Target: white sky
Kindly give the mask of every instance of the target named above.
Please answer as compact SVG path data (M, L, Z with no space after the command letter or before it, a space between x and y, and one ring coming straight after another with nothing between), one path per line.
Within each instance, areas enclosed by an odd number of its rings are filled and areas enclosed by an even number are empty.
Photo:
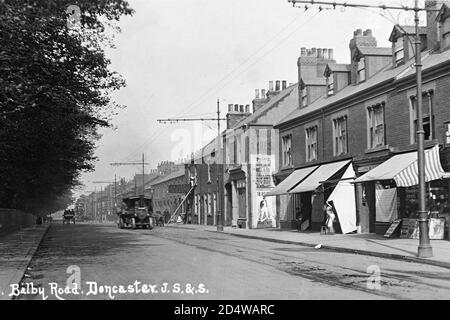
M215 116L217 98L220 98L222 117L226 112L228 103L251 104L256 88L267 89L269 80L286 80L291 83L297 82L297 61L301 47L334 48L334 56L338 63L350 63L348 44L355 30L371 28L379 46L390 46L388 38L395 22L402 24L413 24L413 13L390 11L381 16L381 10L370 9L323 10L320 14L317 5L304 12L304 8L295 8L285 0L128 0L137 13L121 20L122 33L116 36L116 49L108 52L114 70L122 74L127 82L127 86L115 94L116 101L127 106L114 120L115 130L107 129L98 144L96 154L99 158L94 172L83 175L84 192L98 190L102 186L91 181L113 181L115 175L129 179L141 169L137 166L112 167L108 163L139 161L143 152L152 169L159 161L179 159L204 145L217 134L216 123L160 124L155 120L168 117ZM388 0L384 1L348 0L349 3L405 5L413 6L414 0Z

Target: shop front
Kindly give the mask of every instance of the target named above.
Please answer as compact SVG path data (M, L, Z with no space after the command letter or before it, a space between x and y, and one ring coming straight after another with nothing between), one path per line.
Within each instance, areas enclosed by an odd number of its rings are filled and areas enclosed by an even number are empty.
M319 167L300 183L289 191L290 194L299 194L301 198L300 215L301 215L300 230L305 230L320 231L325 224L327 217L325 213L325 204L329 201L337 217L335 224L337 231L347 233L356 231L356 218L355 197L354 189L350 182L352 182L355 175L350 160L344 160L320 165ZM343 230L341 224L345 226Z
M295 170L274 188L267 196L278 196L278 208L284 215L280 215L280 227L286 226L285 229L291 229L295 228L301 231L320 231L327 219L324 206L327 201L330 201L337 218L335 223L337 232L349 233L356 231L356 216L355 193L353 182L355 174L350 160L340 161L303 168ZM287 200L283 207L283 196Z
M417 212L419 207L418 192L418 183L417 152L409 152L395 155L375 168L355 180L356 184L362 184L365 191L363 195L367 201L371 215L375 216L375 233L384 234L395 221L398 226L397 230L389 230L393 236L401 236L407 238L416 238L418 233ZM430 237L436 239L443 239L448 231L448 224L450 212L449 199L449 187L450 181L447 174L443 169L440 162L438 145L425 151L426 202L426 209L429 213L430 225Z
M306 168L298 169L292 172L273 188L270 192L266 193L267 198L271 197L276 199L277 207L277 215L279 218L279 225L281 229L297 229L300 215L300 208L302 203L311 203L305 200L301 201L301 196L296 194L291 194L288 192L296 186L318 168L318 166L312 166Z

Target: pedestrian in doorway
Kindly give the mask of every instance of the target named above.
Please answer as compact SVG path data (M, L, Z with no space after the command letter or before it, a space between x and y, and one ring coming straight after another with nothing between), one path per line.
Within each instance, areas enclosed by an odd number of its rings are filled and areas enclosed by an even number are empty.
M336 219L336 216L334 212L333 206L331 202L332 201L327 201L324 207L327 218L326 222L327 232L329 234L334 234L335 232L333 224L334 224L334 220Z

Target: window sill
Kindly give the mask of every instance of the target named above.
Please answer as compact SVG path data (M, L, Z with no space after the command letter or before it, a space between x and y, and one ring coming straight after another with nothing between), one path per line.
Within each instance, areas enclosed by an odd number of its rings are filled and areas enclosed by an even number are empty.
M433 139L431 140L424 140L424 147L426 148L431 147L439 143L438 139ZM408 149L417 149L417 142L414 142L408 146Z
M347 153L343 153L336 155L336 154L332 156L335 158L339 158L337 159L341 158L345 158L349 156L349 155L348 151Z
M365 152L367 154L373 153L381 151L388 150L390 149L389 145L382 145L384 146L380 146L369 149L366 149Z

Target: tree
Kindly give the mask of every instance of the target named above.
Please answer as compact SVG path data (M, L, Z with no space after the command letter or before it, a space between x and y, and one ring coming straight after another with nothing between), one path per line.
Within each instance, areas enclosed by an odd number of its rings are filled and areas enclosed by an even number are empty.
M29 0L0 0L0 207L15 208L37 213L44 213L50 209L62 209L71 198L66 196L76 184L81 172L92 170L96 159L94 153L99 127L109 127L111 119L117 112L119 107L111 98L111 92L126 85L121 76L109 68L110 62L105 56L105 48L112 45L112 35L119 30L115 25L123 15L130 15L134 12L124 0L80 0L76 2L81 12L79 25L73 29L66 20L73 16L73 12L66 13L67 8L73 2L60 0L35 1Z

